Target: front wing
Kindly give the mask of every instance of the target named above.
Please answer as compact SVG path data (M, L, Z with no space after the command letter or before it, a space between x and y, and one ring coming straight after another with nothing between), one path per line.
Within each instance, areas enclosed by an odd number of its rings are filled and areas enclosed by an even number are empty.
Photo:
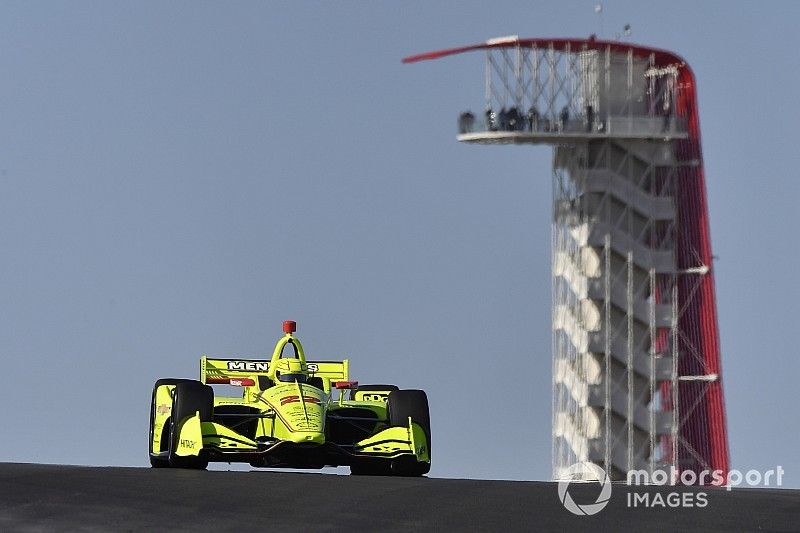
M370 458L394 459L403 456L413 456L417 462L430 462L429 448L425 431L408 417L408 427L397 426L384 429L352 445L343 445L327 442L320 444L310 444L293 442L288 440L255 441L221 424L213 422L202 422L198 413L181 423L176 454L180 456L196 456L203 452L207 453L210 460L229 462L262 462L268 467L271 456L277 459L276 467L281 464L280 458L289 455L302 458L304 454L317 461L324 460L324 464L334 466L351 464L352 462Z

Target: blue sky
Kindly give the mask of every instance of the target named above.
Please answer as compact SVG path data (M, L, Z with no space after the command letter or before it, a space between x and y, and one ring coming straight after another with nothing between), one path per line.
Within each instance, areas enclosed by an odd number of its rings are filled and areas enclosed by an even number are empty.
M550 152L548 148L467 146L454 141L457 113L482 106L482 57L473 54L412 66L399 61L411 53L477 42L496 35L583 36L600 31L592 2L285 2L81 2L4 2L0 7L0 354L4 369L0 398L6 414L0 460L144 466L149 390L157 377L196 377L200 354L257 356L271 351L284 319L296 319L306 351L316 357L350 357L354 379L428 390L436 444L432 476L546 480L550 475ZM797 55L792 42L800 4L771 2L768 9L749 2L604 2L603 34L610 39L626 22L633 26L632 41L673 50L687 59L696 71L714 250L732 466L740 469L784 467L786 486L800 486L800 461L797 455L796 377L800 370L793 336L798 307L796 214L799 116Z

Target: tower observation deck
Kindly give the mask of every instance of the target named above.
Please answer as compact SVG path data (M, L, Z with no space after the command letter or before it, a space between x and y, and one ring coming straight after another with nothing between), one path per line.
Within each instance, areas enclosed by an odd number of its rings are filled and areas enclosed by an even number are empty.
M687 63L671 52L620 42L579 39L522 39L512 36L464 47L421 54L403 59L407 64L472 51L485 53L485 103L480 113L464 112L458 119L458 141L477 144L547 144L553 146L552 183L553 196L552 233L553 478L558 478L574 462L591 461L603 467L613 479L623 479L629 470L729 471L729 459L720 364L720 351L695 79Z

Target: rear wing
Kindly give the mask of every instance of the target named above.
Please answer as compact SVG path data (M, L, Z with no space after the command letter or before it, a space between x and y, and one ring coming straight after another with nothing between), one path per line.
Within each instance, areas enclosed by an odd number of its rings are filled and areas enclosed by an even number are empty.
M251 380L258 383L258 376L266 377L270 362L266 360L240 359L224 359L201 356L201 382L208 384L228 384L232 380ZM349 361L347 359L340 361L307 361L307 367L311 377L320 377L333 382L349 380Z

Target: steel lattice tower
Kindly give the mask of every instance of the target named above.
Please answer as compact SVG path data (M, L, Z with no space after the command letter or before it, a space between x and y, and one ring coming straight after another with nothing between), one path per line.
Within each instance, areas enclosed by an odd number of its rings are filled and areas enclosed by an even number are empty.
M691 68L674 53L625 43L575 39L521 39L515 36L406 58L404 62L417 62L479 49L485 52L485 110L477 117L467 112L460 116L458 141L483 144L548 144L553 146L552 186L553 190L552 270L553 296L553 476L560 479L562 471L579 460L599 463L613 479L623 479L629 470L728 471L728 453L712 263L695 81Z

